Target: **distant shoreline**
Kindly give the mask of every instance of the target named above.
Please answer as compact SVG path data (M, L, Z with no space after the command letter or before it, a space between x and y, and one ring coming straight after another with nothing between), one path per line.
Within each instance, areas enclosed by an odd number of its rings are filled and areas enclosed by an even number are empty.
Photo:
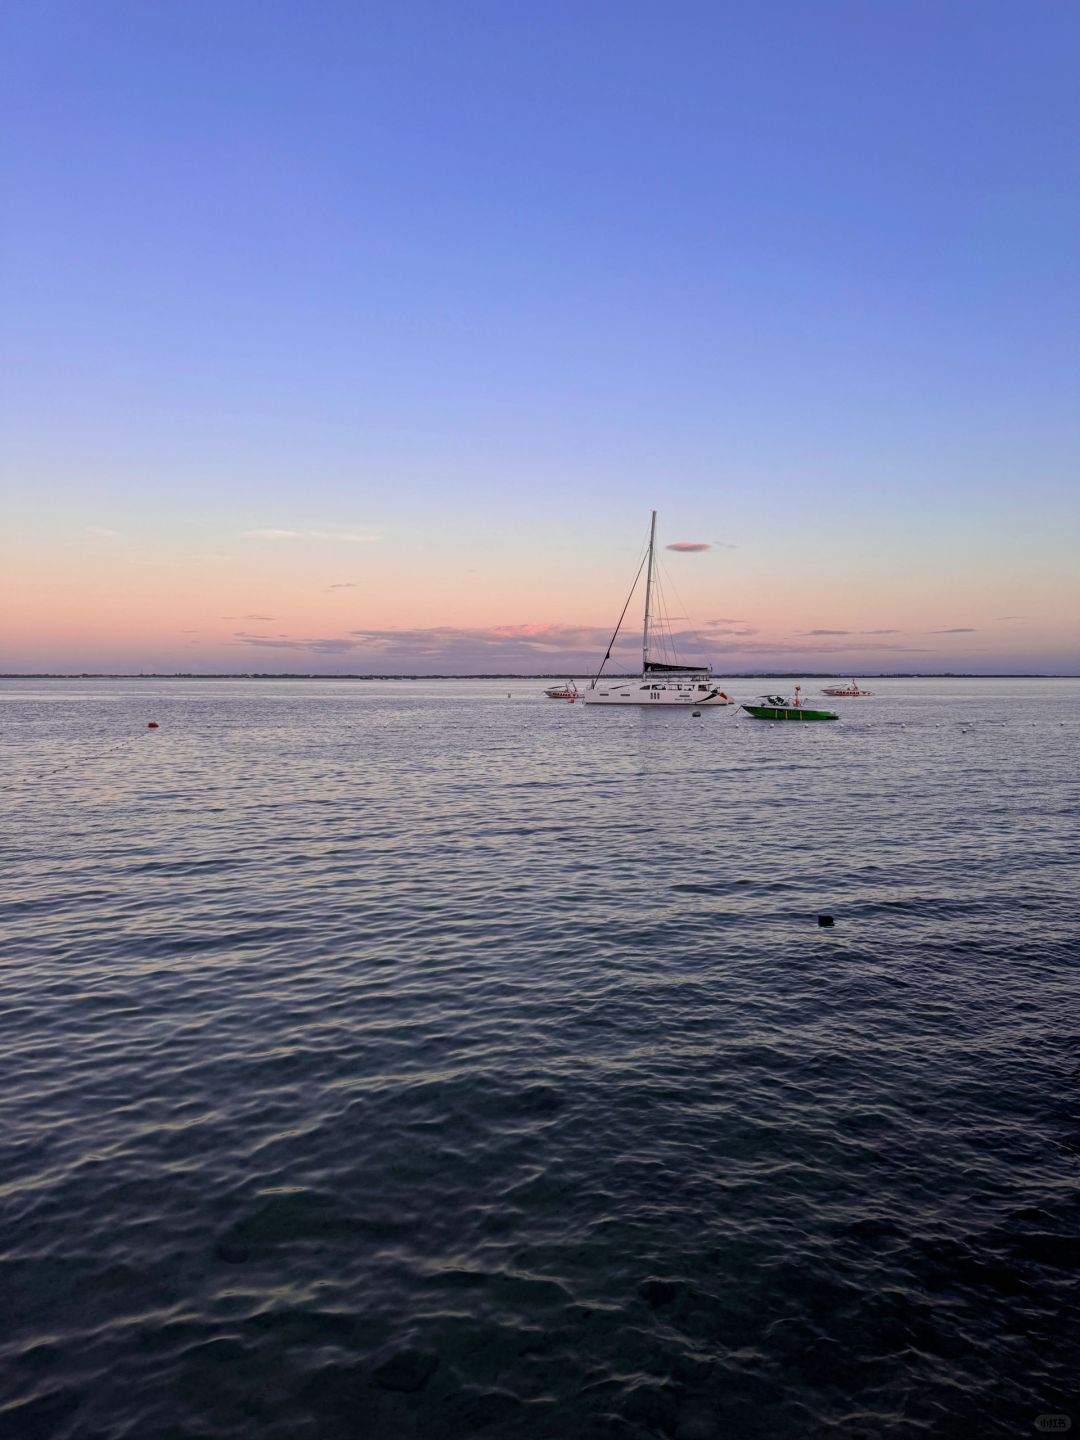
M178 679L199 681L275 680L316 681L379 681L493 680L520 681L566 679L568 671L540 673L496 672L479 673L319 674L296 672L167 673L13 672L0 674L0 680L171 680ZM1036 672L878 672L860 671L860 679L1079 679L1080 675ZM811 680L845 678L847 671L812 672L803 670L784 672L716 672L716 678L736 680ZM637 679L637 672L613 673L607 679Z

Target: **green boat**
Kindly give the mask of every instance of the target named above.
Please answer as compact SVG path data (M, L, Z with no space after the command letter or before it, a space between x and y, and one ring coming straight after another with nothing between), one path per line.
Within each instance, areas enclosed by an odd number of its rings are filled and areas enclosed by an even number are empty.
M761 696L762 703L755 705L743 705L742 707L751 717L773 721L820 721L835 720L839 718L836 712L808 708L803 705L800 694L801 686L795 685L795 700L789 700L781 696Z

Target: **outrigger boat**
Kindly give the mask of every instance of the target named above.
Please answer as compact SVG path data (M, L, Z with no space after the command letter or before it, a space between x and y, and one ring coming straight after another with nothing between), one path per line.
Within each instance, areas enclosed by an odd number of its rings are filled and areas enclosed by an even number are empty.
M800 696L801 686L796 684L794 700L788 700L781 696L761 696L763 703L756 705L743 705L743 709L754 718L776 721L818 721L835 720L839 718L836 712L806 708Z
M577 698L579 693L575 683L572 679L568 679L564 685L547 688L544 692L547 697L551 699L573 701Z
M711 679L711 666L685 665L676 659L669 625L660 604L654 604L654 591L660 588L655 565L656 511L652 511L648 548L640 563L617 626L599 668L582 697L586 704L625 705L649 705L720 706L736 703ZM641 677L630 681L602 680L603 670L609 659L646 561L647 565L645 592ZM658 638L664 659L657 659L652 652L652 642Z
M822 692L826 696L848 698L873 696L874 692L868 690L860 689L856 681L851 680L847 686L840 685L824 688Z

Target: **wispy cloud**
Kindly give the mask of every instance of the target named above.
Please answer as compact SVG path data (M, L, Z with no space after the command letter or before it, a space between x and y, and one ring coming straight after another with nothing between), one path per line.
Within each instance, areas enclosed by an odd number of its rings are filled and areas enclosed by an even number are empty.
M796 631L795 634L806 637L834 637L860 635L878 636L900 634L900 630L893 628L865 629L858 630L821 628Z
M249 614L242 617L244 620L252 622L270 622L275 621L276 617L260 614Z
M355 630L348 633L359 649L386 663L452 670L559 669L568 664L581 670L593 667L611 640L608 626L574 626L534 623L483 627L440 627L388 630ZM639 651L638 637L622 636L615 646L616 665L628 664Z
M336 582L328 586L326 590L331 591L349 588L357 588L356 582Z
M121 534L117 530L105 527L91 525L84 528L88 535L98 538L116 538Z
M331 637L293 638L282 636L275 637L255 635L238 632L234 638L235 644L256 648L308 653L314 655L342 655L354 652L358 649L356 642L348 637Z
M666 547L667 550L681 553L691 553L707 551L711 548L711 544L706 542L688 542L683 541L670 543Z
M925 633L932 634L964 634L977 633L976 627L948 627L942 628L934 629Z
M244 538L268 541L285 541L308 540L355 543L375 543L379 537L369 533L307 529L301 530L270 528L260 528L242 532Z
M565 669L582 675L591 671L606 648L611 634L607 627L534 623L473 627L454 626L352 630L341 636L296 637L237 632L232 643L251 648L320 656L351 657L359 669L396 673L496 673L505 671L548 672ZM713 628L701 634L716 663L745 665L781 660L786 664L825 655L934 653L923 648L890 643L813 637L804 641L760 641L752 627L740 630ZM614 669L631 671L639 661L639 639L635 634L621 637L611 658ZM692 632L676 632L673 638L678 653L688 661L704 658Z
M466 648L478 655L496 656L500 652L508 656L511 651L540 660L553 655L580 652L593 658L602 653L610 638L609 627L551 625L542 623L482 627L457 627L449 626L406 629L354 630L341 637L287 638L236 632L235 638L238 642L283 649L308 649L319 653L365 651L381 654L391 650L413 657L449 659ZM635 649L641 641L627 637L619 643Z
M996 621L1016 621L1023 620L1027 617L1020 615L1005 615L1007 616L995 617Z
M748 641L723 647L722 653L742 652L748 654L807 656L862 653L879 654L920 654L935 653L932 648L910 646L894 643L880 643L857 639L847 640L821 640L814 643Z

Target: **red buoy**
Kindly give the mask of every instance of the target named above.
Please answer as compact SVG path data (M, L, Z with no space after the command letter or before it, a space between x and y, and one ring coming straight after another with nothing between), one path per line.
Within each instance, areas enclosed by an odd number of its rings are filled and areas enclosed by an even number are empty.
M148 728L152 729L159 728L158 722L148 722Z

